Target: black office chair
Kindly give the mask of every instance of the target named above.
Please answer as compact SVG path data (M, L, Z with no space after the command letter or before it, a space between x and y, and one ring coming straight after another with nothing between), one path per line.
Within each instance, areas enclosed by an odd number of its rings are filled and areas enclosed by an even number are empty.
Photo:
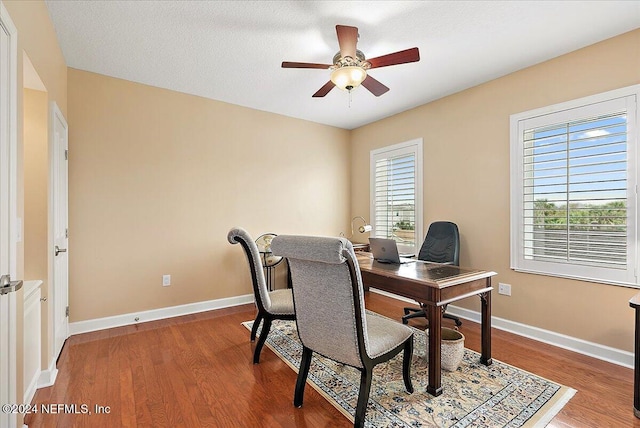
M434 222L430 225L424 242L418 254L418 259L426 261L451 264L459 266L459 255L460 243L458 227L455 223L444 221ZM419 317L425 317L425 313L423 308L405 307L402 319L403 324L407 324L409 319ZM444 312L443 317L453 320L458 328L462 323L458 317Z

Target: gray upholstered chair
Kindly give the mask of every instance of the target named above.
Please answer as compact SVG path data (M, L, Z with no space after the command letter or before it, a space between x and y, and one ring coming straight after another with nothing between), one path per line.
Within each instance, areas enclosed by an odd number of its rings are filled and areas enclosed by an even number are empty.
M253 362L255 364L259 363L260 354L269 332L273 320L277 319L286 320L295 320L295 315L291 289L280 289L272 291L268 290L265 279L260 256L257 246L247 231L239 227L234 227L229 232L227 237L229 242L233 244L240 243L244 250L247 257L252 279L255 301L258 311L257 315L252 328L250 337L252 342L255 341L258 327L264 319L261 333L255 348Z
M406 389L411 393L413 389L410 377L410 367L413 350L413 333L411 329L395 321L365 312L363 287L358 263L351 243L343 238L338 238L279 235L273 239L271 246L273 254L287 258L290 265L298 334L303 346L302 358L294 394L294 406L302 407L304 390L313 352L358 369L361 373L359 396L356 409L354 426L363 427L371 385L374 366L392 358L403 350L403 376Z

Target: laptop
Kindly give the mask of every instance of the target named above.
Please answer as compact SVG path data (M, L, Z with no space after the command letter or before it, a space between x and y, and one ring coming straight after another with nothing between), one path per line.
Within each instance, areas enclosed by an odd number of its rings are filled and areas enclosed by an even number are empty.
M414 262L417 260L400 257L397 246L396 241L392 239L378 238L369 238L370 250L375 260L382 263L401 264Z

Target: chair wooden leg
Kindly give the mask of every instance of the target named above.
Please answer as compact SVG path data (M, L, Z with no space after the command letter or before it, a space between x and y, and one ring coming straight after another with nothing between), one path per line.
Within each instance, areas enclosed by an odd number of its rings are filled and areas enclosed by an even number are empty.
M254 355L253 364L259 364L260 354L263 346L266 340L272 323L272 319L268 317L265 317L261 333L255 348Z
M294 406L298 408L302 406L303 402L304 395L304 391L312 357L313 351L308 348L303 346L302 358L296 383L294 397Z
M263 314L259 312L258 313L252 327L251 332L250 338L251 342L255 341L257 330L263 318Z
M406 389L409 393L413 393L414 391L411 380L410 373L413 351L413 336L406 341L404 346L403 361L403 377Z
M368 368L364 367L361 372L360 388L356 410L354 422L354 428L359 428L364 426L368 400L369 398L373 372L372 368L367 369Z

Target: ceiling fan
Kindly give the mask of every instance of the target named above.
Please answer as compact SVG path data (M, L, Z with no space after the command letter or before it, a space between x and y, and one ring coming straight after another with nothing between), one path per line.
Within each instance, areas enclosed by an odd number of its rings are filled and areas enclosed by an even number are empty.
M282 62L282 68L331 69L331 79L315 93L312 97L323 97L336 86L349 92L361 84L373 94L379 96L389 91L388 87L367 74L367 70L382 67L420 61L419 51L416 47L366 60L362 51L356 49L358 38L358 27L336 25L336 30L340 51L336 53L333 59L333 64L327 64L292 62Z

